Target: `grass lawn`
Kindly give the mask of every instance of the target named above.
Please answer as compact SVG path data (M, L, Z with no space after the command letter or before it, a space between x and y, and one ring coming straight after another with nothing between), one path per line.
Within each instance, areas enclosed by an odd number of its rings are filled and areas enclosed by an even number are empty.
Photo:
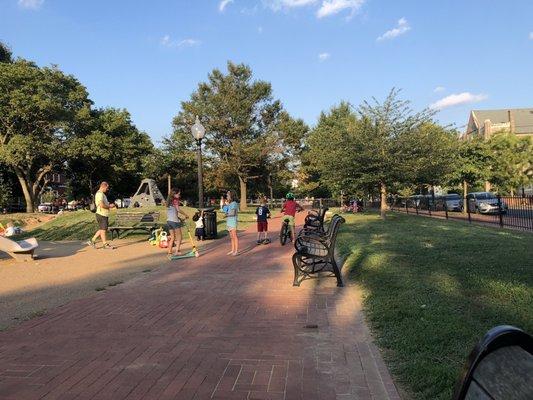
M94 214L89 211L74 211L64 213L55 217L54 219L24 233L21 237L27 237L32 236L42 240L85 240L91 237L97 228ZM114 219L117 212L126 211L141 211L145 212L156 211L160 211L160 222L166 223L166 207L146 207L141 209L112 210L110 214L110 224L113 224ZM255 209L250 209L239 213L239 229L245 229L248 225L254 221L255 213ZM222 213L218 213L217 217L218 235L220 237L227 235L225 224L225 219ZM192 217L197 209L186 207L182 207L183 211ZM192 235L194 229L194 222L189 218L188 223ZM5 221L10 220L6 215Z
M347 222L341 229L338 242L341 252L349 255L347 262L351 279L361 284L365 294L365 312L375 337L397 381L410 397L417 399L450 399L453 387L470 350L489 328L502 324L511 324L533 334L533 235L529 234L420 217L397 214L390 214L387 220L382 222L376 214L345 215Z

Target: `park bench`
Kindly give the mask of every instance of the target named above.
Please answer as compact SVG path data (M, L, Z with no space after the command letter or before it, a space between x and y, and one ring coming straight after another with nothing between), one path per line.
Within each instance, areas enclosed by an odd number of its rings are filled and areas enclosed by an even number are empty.
M296 251L293 255L292 259L294 270L294 277L293 286L299 286L303 280L321 272L331 272L337 278L337 286L342 287L343 285L341 274L335 259L335 244L340 225L346 221L340 215L334 215L327 230L323 232L301 230L294 244Z
M493 328L483 337L470 354L462 375L456 386L453 400L533 400L533 338L518 328L503 325Z
M327 207L321 207L317 210L310 210L305 218L304 225L304 229L311 230L324 231L324 221L326 213L329 208Z
M158 222L160 213L156 212L144 213L146 212L118 212L115 218L114 224L109 227L112 240L116 234L119 239L121 232L144 231L150 234L155 229L156 229L162 225Z

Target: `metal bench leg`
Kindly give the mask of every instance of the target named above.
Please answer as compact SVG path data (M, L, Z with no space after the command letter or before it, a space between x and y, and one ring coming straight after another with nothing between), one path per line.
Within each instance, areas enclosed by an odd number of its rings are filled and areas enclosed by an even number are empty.
M331 263L333 271L337 280L337 287L342 287L344 286L341 275L340 271L336 263L334 257Z
M294 254L293 255L292 259L294 270L294 277L293 286L300 286L299 276L300 274L300 270L299 270L297 261L298 259L298 254L296 253Z

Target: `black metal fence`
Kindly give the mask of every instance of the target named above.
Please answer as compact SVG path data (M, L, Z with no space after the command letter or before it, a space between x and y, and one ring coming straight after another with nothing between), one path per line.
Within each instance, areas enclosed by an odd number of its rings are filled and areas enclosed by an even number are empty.
M498 196L482 198L468 197L465 202L462 198L441 196L414 196L407 198L396 197L389 200L389 206L391 210L411 214L427 216L438 218L461 220L471 223L476 223L494 225L529 231L533 231L533 197L507 196Z

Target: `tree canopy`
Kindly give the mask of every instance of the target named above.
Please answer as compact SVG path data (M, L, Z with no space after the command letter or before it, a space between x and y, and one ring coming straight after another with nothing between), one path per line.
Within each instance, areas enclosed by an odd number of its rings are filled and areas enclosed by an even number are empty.
M297 136L305 131L303 121L293 121L288 114L283 112L281 102L273 98L271 85L267 82L253 79L252 70L247 65L228 62L226 74L215 68L208 76L208 80L199 84L197 90L190 96L190 100L182 102L181 109L174 119L174 137L189 134L191 125L196 115L200 116L202 122L206 129L205 146L206 152L212 163L216 164L216 174L220 177L228 176L237 178L240 186L241 207L246 209L247 189L249 181L265 176L279 158L286 154L286 148L296 149L301 141ZM295 129L283 129L289 125Z
M60 166L64 160L64 141L74 135L74 122L88 118L91 104L86 89L72 76L66 75L54 67L39 67L28 61L19 59L11 63L0 63L0 160L12 168L20 183L27 205L27 211L33 211L39 195L47 184L47 176L54 168Z

